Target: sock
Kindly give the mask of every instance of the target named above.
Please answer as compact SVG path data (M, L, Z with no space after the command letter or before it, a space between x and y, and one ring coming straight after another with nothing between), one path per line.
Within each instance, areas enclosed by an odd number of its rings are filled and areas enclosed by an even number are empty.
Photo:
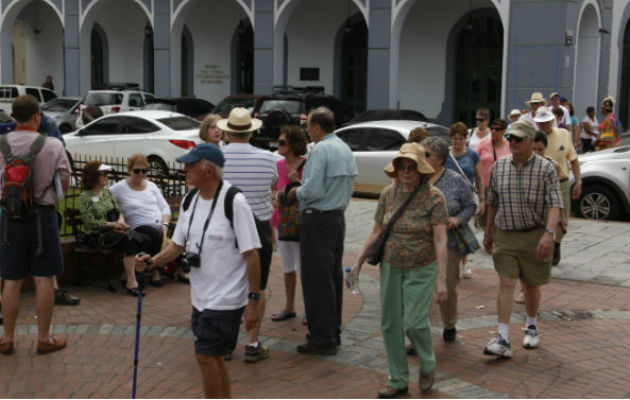
M505 323L499 323L498 326L498 332L500 336L504 339L509 342L508 335L509 329L509 325Z
M532 325L536 327L537 327L537 316L533 317L527 316L526 327L528 327Z
M259 342L257 340L256 342L250 343L248 343L248 347L249 346L256 348L259 346Z

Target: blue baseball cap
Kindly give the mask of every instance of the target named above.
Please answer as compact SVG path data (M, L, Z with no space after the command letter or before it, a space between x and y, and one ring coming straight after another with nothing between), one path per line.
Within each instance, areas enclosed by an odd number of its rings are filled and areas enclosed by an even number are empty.
M212 162L220 167L223 167L225 160L224 156L222 152L215 144L211 143L204 143L196 145L189 153L177 158L176 161L185 164L190 164L195 162L201 159L205 159Z

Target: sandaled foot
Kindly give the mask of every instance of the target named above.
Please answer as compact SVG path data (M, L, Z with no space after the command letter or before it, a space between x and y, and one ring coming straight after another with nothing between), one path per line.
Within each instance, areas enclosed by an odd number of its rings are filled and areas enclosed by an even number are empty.
M129 295L136 297L141 293L141 291L139 287L134 287L132 288L126 287L126 290ZM144 293L143 295L145 295Z
M278 322L297 317L295 312L291 312L284 310L281 311L273 314L271 319L275 322Z
M49 341L38 341L37 348L37 353L41 355L41 354L45 354L60 350L66 347L67 343L66 339L62 338L56 338L51 335Z

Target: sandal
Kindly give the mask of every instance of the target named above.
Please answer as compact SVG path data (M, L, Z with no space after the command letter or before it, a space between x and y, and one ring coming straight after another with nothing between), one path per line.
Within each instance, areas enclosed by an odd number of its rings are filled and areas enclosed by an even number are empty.
M126 287L126 290L129 295L136 297L141 293L141 291L139 287L134 287L132 288ZM143 296L145 295L143 292Z
M151 279L150 282L151 285L157 287L163 287L164 285L164 281L163 283L162 279L157 279L155 280Z
M521 304L525 303L525 299L524 292L522 291L520 291L518 295L515 299L515 303Z
M275 322L278 322L297 317L295 312L289 312L285 310L281 311L273 314L271 320Z

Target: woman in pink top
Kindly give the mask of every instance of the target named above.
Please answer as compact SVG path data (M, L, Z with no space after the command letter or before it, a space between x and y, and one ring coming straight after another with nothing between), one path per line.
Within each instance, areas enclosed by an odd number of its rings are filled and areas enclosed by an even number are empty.
M511 154L509 144L504 137L508 123L503 119L495 119L491 125L491 135L481 140L476 148L479 155L482 173L482 179L486 197L489 196L487 192L489 184L490 174L493 164L499 159ZM476 217L477 225L485 228L486 218L486 212Z
M284 309L272 315L272 321L281 321L296 317L294 306L295 292L297 277L297 272L300 268L300 241L290 241L280 240L278 235L279 219L278 202L275 195L291 182L299 182L302 177L303 167L306 160L302 157L307 151L307 141L304 133L297 125L283 127L280 133L278 143L278 153L285 158L277 161L278 179L276 184L272 203L274 210L271 220L271 224L275 229L277 247L280 253L283 268L286 297L286 301Z

